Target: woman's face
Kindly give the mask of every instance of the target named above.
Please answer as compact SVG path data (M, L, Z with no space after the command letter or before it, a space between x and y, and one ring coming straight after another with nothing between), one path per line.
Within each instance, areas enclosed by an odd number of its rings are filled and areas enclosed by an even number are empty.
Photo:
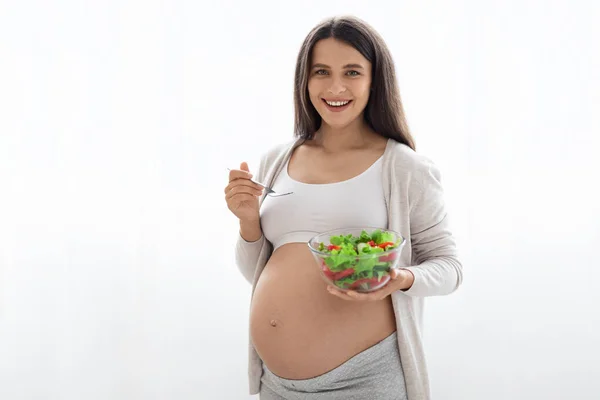
M371 63L355 48L343 42L332 38L318 41L313 49L311 69L309 75L308 86L309 96L312 103L325 123L332 127L343 128L361 117L369 99L371 80Z

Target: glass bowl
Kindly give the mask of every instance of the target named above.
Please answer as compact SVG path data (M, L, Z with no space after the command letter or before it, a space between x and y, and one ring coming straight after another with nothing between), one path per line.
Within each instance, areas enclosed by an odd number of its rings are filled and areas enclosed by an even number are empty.
M363 293L371 292L380 289L390 281L390 270L398 268L400 254L405 243L405 239L397 232L387 229L367 227L347 228L337 229L321 233L310 239L307 244L325 281L343 291L351 290Z

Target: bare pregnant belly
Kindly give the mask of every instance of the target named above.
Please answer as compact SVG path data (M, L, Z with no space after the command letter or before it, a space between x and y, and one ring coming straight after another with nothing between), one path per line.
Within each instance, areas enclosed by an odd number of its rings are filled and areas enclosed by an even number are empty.
M353 356L379 342L396 330L395 319L390 297L381 301L363 302L343 300L329 293L312 256L304 243L290 243L279 248L274 252L261 275L254 292L250 314L250 333L255 348L262 360L274 374L289 379L308 379L332 370Z

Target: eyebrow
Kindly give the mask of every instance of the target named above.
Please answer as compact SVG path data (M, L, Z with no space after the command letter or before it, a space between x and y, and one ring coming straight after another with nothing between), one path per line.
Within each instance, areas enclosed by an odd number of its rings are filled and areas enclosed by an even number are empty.
M348 68L365 69L359 64L347 64L343 66L344 69ZM313 64L312 69L317 68L331 68L327 65L319 63L318 63L314 65Z

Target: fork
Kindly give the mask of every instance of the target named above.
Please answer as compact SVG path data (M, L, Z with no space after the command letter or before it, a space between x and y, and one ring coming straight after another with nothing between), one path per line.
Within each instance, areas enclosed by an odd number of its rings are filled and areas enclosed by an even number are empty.
M253 180L254 179L250 179L250 181L264 188L266 192L266 195L270 195L272 197L276 197L285 196L291 194L293 194L293 192L283 193L279 193L275 192L272 188L267 186L267 185L261 183ZM227 170L231 171L231 169L227 167Z

